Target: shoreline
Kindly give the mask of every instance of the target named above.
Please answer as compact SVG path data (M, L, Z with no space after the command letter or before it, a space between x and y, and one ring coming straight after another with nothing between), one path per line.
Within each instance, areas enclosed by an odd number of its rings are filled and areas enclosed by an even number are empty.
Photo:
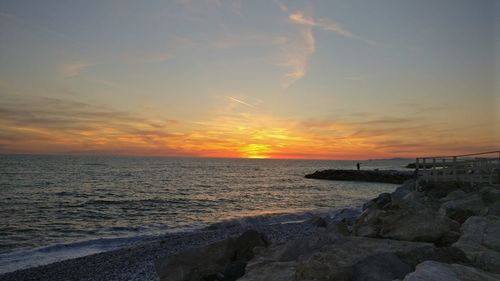
M214 224L197 232L169 234L152 242L12 272L0 275L0 281L27 280L53 281L72 280L84 281L91 280L104 281L133 280L160 281L156 271L163 267L161 280L185 280L170 272L179 259L196 261L196 254L225 245L248 230L264 235L269 242L266 247L253 250L256 255L245 263L246 269L240 276L242 281L285 280L370 280L374 276L380 277L379 281L396 280L413 281L437 270L446 271L448 275L425 280L453 280L453 274L472 276L470 280L500 280L500 252L496 245L500 245L500 185L473 186L456 183L427 184L419 191L415 191L415 180L409 180L390 193L384 193L364 203L361 209L338 209L329 216L318 214L300 222L293 221L270 224L246 224L224 223ZM185 264L181 263L181 274L198 274L199 262ZM209 263L218 261L215 257L203 257L204 268L209 275L214 269Z
M160 281L212 280L241 281L298 280L314 280L427 281L450 280L491 281L500 280L500 185L486 184L476 185L460 182L424 182L416 186L417 180L409 180L390 193L383 193L363 204L363 212L358 216L335 221L326 221L320 217L315 220L314 225L318 226L318 230L300 239L289 240L285 243L275 243L266 239L266 233L255 228L239 236L206 246L193 251L185 251L175 256L163 257L154 262Z
M134 280L158 280L153 267L154 262L157 258L171 255L239 235L248 229L256 229L268 235L273 243L283 243L290 240L310 235L319 229L307 221L319 217L329 220L339 220L345 217L351 218L359 214L361 206L354 208L347 208L323 210L315 210L293 213L265 214L265 215L226 220L206 226L187 231L178 231L156 236L151 236L145 241L139 241L134 244L81 256L73 257L44 264L21 268L6 272L0 274L0 280ZM35 249L32 251L41 250L56 246L70 246L74 244L92 242L88 240L69 244L52 245ZM100 264L99 270L94 268L94 264ZM127 238L111 238L110 240Z
M2 171L9 188L4 191L5 200L0 208L6 219L7 227L3 228L0 249L0 274L6 272L12 261L24 259L23 254L4 258L2 254L38 249L59 259L50 247L73 248L72 242L147 235L158 236L180 227L207 225L225 220L265 213L297 212L326 208L335 209L361 205L365 201L381 193L393 190L395 185L346 182L320 182L303 178L304 174L327 167L346 167L351 165L340 161L317 163L313 161L301 163L286 161L255 163L251 161L214 160L176 161L167 160L155 161L123 161L108 157L87 159L71 158L48 161L42 159L10 159L9 169ZM401 167L401 162L373 162L373 167ZM63 169L56 174L50 170L54 165ZM36 262L45 258L39 253ZM40 180L38 174L44 175Z

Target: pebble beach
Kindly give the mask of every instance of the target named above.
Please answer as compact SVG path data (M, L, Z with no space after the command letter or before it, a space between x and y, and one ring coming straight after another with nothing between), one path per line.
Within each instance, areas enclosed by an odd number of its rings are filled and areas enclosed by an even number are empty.
M161 237L157 241L122 249L63 261L51 264L12 272L0 275L0 280L5 281L36 281L119 281L128 280L155 281L159 280L154 270L154 262L157 258L173 255L180 252L199 247L237 235L248 229L243 227L231 227L221 229L207 230L191 233L183 233L171 234ZM318 227L306 222L278 224L256 228L261 232L265 234L272 243L282 243L290 240L308 236L317 231Z

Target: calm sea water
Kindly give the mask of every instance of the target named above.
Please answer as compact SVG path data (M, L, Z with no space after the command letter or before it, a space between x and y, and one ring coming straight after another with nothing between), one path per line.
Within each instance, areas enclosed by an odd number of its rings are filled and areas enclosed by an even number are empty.
M34 255L39 257L54 251L59 256L61 248L70 249L72 245L84 250L79 255L105 250L105 246L114 243L103 242L116 237L114 246L124 245L141 237L150 237L168 232L197 228L221 221L246 217L261 218L287 218L269 214L302 214L312 211L321 211L356 206L382 192L392 191L396 186L389 184L342 182L305 179L304 175L318 170L332 168L355 168L356 161L257 160L249 159L222 159L86 156L0 156L0 272L9 270L8 265L13 259L22 260ZM409 160L361 161L363 169L401 169Z

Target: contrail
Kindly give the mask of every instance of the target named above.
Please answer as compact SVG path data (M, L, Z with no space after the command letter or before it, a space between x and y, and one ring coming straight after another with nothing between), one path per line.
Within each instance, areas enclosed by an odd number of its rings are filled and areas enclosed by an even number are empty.
M229 98L231 100L247 106L253 108L255 108L255 106L250 104L243 101L230 96L226 97Z

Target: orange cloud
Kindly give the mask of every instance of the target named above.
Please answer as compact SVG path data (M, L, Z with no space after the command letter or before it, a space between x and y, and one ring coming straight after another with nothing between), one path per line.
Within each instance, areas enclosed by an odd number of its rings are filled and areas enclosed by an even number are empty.
M130 113L117 111L110 108L92 106L79 102L48 98L32 98L28 100L0 97L0 153L94 153L143 155L218 157L338 159L358 159L392 157L411 157L436 154L460 154L466 152L498 150L498 139L487 133L488 126L477 126L465 132L451 128L446 124L440 126L424 119L384 117L371 116L316 120L301 120L281 119L243 106L199 122L181 122L169 119L149 118L146 112ZM234 112L234 110L246 110L249 112Z
M322 30L327 31L335 32L335 33L344 37L361 40L365 43L371 45L377 45L378 43L372 40L362 38L358 35L353 33L346 28L341 24L331 20L323 18L316 20L315 19L306 17L303 12L297 11L289 15L289 19L292 23L304 26L311 27L316 27Z

